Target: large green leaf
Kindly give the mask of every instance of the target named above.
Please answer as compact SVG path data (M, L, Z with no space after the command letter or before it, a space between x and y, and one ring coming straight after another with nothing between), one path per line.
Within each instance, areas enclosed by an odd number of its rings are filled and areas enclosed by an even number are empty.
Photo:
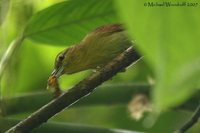
M152 3L144 0L139 1L133 0L117 0L116 4L119 10L119 13L121 17L127 25L131 37L135 38L139 48L141 52L145 55L145 59L151 64L155 71L156 75L156 85L153 91L153 96L156 104L158 108L162 109L179 104L186 100L195 90L195 88L200 78L200 38L199 40L200 32L200 19L199 15L200 9L200 5L198 2L196 6L188 6L187 1L185 6L172 6L174 7L159 6L149 7ZM157 3L163 4L163 1ZM185 2L181 0L179 3ZM154 4L157 2L151 2ZM173 3L178 3L176 2L170 2Z
M100 1L92 0L70 0L52 6L41 11L36 14L32 17L25 30L24 36L35 41L42 42L40 43L57 44L63 44L63 45L75 43L79 42L88 32L89 31L98 26L105 24L116 22L116 18L112 0L98 0Z

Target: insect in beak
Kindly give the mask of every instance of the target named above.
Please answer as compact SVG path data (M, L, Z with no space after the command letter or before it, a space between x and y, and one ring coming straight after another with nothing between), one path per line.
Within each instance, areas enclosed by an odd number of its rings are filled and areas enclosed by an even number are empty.
M56 76L54 77L59 78L63 73L64 67L62 66L59 67L53 70L53 73L52 71L51 76Z

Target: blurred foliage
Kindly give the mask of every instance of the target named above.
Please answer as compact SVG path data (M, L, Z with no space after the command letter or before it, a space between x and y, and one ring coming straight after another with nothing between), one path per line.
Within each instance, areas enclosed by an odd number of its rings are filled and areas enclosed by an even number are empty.
M123 1L119 0L116 2L122 18L127 25L129 31L131 36L137 40L138 46L142 53L146 54L145 58L154 69L157 83L153 92L153 97L157 108L161 109L165 109L169 107L174 106L181 103L187 99L195 92L199 82L200 76L200 71L199 67L200 63L200 53L199 55L200 47L199 42L200 30L200 20L199 15L200 7L179 7L177 6L168 8L164 7L153 7L143 6L149 1L143 0L139 2L132 0L127 0ZM175 94L176 92L176 97L169 97ZM182 0L179 0L180 3L186 1Z
M78 124L64 123L53 122L46 124L43 126L33 130L32 133L46 133L44 132L53 133L57 132L62 133L91 133L95 132L96 133L123 133L127 132L128 133L140 133L142 132L138 132L125 130L112 129L106 128L94 127L82 124ZM3 132L7 130L12 126L18 122L19 122L19 120L7 119L1 119L0 122L0 132Z
M10 0L1 0L0 3L0 26L1 26L5 19L7 15L9 8L9 6Z
M130 67L124 72L118 74L111 80L106 82L105 86L97 88L101 90L95 91L93 95L72 106L77 108L71 108L62 112L50 120L51 122L34 131L35 132L51 132L67 130L75 132L80 130L87 131L91 131L99 129L99 131L116 132L115 130L109 130L109 128L119 128L129 130L157 133L167 133L172 132L180 127L189 117L192 113L185 111L163 111L161 115L152 113L146 114L141 120L136 121L131 118L127 110L127 104L133 94L138 91L143 92L143 85L149 81L156 84L152 89L152 98L159 109L166 109L170 107L177 107L183 104L196 90L199 85L199 53L200 49L198 40L200 26L198 14L200 8L190 7L172 7L168 8L160 7L144 7L144 1L126 0L47 0L0 0L0 59L6 56L5 52L9 47L13 48L11 55L6 61L6 65L0 85L0 93L2 100L0 103L0 114L7 110L8 117L0 118L0 125L4 123L5 126L0 126L0 132L17 122L12 119L23 119L32 112L46 103L52 98L50 94L40 92L45 92L47 79L53 69L54 59L57 53L66 47L76 44L91 30L101 25L112 23L124 23L128 30L130 36L136 41L138 50L145 56L142 60ZM85 71L76 74L63 76L59 81L64 90L69 88L91 73L91 71ZM197 133L200 129L199 123L195 125L188 133ZM66 122L91 125L87 128L80 126L68 125ZM196 95L190 105L184 108L189 108L199 101ZM20 37L24 37L21 41L13 44L12 41ZM140 86L135 87L136 83Z
M149 96L149 85L145 84L109 84L98 87L96 91L94 92L86 98L84 98L72 106L72 107L93 106L101 105L102 106L117 105L121 105L128 104L131 100L134 95L143 94L147 94L145 95ZM14 97L9 98L5 98L0 101L0 108L2 108L1 115L5 116L29 112L33 112L34 111L46 103L53 99L53 94L48 92L39 92L37 93L32 93ZM28 101L32 101L32 104L28 106L25 106L30 102ZM195 106L195 102L194 105L192 106ZM23 106L23 108L20 107ZM112 92L114 91L115 93Z

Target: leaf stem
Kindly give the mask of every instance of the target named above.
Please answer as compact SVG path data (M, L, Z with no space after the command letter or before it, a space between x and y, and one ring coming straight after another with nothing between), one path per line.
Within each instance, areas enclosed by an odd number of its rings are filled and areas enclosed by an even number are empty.
M0 61L0 99L2 98L2 94L1 81L6 68L8 65L10 61L14 54L21 45L24 39L24 38L21 34L19 37L12 41L5 52Z

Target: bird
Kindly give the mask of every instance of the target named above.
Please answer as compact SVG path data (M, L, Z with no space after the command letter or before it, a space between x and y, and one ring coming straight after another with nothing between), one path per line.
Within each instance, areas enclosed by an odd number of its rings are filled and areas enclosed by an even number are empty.
M122 24L111 24L107 25L101 26L93 30L86 35L80 42L80 43L73 45L70 47L66 48L57 54L56 59L55 57L54 69L49 78L48 81L47 89L53 88L55 97L57 97L61 94L61 90L58 83L58 78L64 74L73 74L81 71L93 69L93 70L98 68L99 69L106 65L106 64L130 47L134 45L134 42L129 38L127 33L125 29Z
M64 74L71 74L86 70L100 68L107 64L107 63L113 59L118 55L134 44L132 40L129 38L127 33L122 24L111 24L107 25L101 26L93 30L84 37L81 42L77 44L65 49L59 53L56 57L54 65L54 69L51 75L56 77L57 78Z

